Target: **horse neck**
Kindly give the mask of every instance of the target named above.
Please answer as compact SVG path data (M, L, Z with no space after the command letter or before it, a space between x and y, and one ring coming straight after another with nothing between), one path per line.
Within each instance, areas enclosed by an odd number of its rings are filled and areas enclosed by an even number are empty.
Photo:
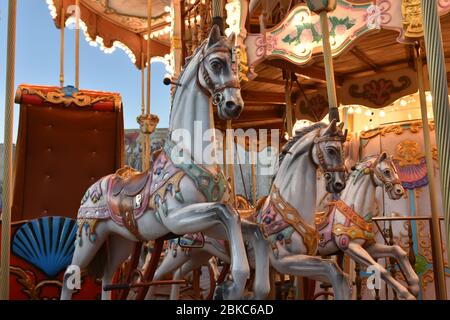
M212 107L209 101L209 97L205 95L197 80L197 76L199 59L198 53L188 65L179 80L181 86L177 88L174 97L169 127L170 133L177 129L183 129L190 133L190 141L183 141L185 149L190 150L192 156L196 163L203 163L202 158L203 151L207 148L215 150L215 145L211 146L211 141L203 141L203 133L209 129L214 129L214 123L212 119Z
M317 189L316 168L310 159L309 152L312 141L313 142L311 138L305 139L304 145L297 147L307 151L292 160L291 159L292 155L285 159L279 169L274 184L279 188L281 197L288 203L295 208L304 220L313 225L314 221L316 203Z
M356 176L352 175L347 182L347 186L343 192L341 198L348 206L352 207L355 212L363 218L369 214L372 216L376 216L374 211L376 203L376 187L373 183L369 175L365 175L361 177L355 182Z

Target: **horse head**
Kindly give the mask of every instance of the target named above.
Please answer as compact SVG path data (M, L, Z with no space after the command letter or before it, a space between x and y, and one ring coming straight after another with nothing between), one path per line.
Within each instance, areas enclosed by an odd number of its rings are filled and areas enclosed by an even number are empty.
M404 189L399 178L398 173L390 155L389 157L386 152L381 153L372 164L371 168L371 175L373 183L377 186L384 187L390 199L397 200L401 198L405 193Z
M328 126L318 131L311 149L311 157L313 162L322 172L324 176L326 184L326 190L331 193L339 193L346 187L346 173L347 171L344 162L343 144L346 140L347 135L347 131L343 132L343 123L336 125L336 120L332 120Z
M241 94L239 74L239 64L236 52L235 41L235 35L231 34L228 38L220 35L220 31L218 26L214 25L211 30L206 44L201 52L198 74L198 81L204 92L212 98L213 105L217 106L219 117L223 120L231 120L239 117L243 109L244 103Z

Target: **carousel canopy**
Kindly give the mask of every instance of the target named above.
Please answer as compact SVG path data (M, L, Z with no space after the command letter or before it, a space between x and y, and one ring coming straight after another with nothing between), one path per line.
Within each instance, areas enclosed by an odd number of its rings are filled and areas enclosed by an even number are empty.
M98 46L107 53L111 53L116 47L125 51L139 69L142 65L142 57L146 62L147 56L147 34L148 30L147 15L147 0L80 0L80 12L81 26L87 39L94 46ZM163 57L170 53L170 32L172 19L170 6L171 0L152 0L152 7L151 57ZM57 27L61 28L61 13L65 12L65 24L69 25L75 21L75 0L47 0L51 15Z

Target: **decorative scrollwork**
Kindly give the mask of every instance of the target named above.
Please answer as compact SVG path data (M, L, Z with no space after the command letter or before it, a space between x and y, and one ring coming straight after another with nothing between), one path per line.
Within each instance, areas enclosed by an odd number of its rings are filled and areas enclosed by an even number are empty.
M361 98L369 101L373 103L378 106L383 106L386 102L390 100L393 93L397 93L403 91L411 86L411 79L407 76L402 76L398 78L399 86L395 86L393 81L382 78L377 80L372 80L369 82L362 85L362 91L360 91L360 87L357 83L350 86L349 91L350 96L354 98Z
M419 144L415 141L409 140L405 140L397 145L396 150L396 154L394 157L394 159L399 161L399 166L419 165L424 155L420 150Z
M47 286L54 286L62 288L62 282L55 280L47 280L37 283L35 275L30 271L26 271L19 267L10 266L10 272L17 276L17 280L19 284L21 284L24 288L21 290L32 300L41 300L45 298L41 296L41 289Z
M398 135L401 135L404 131L405 129L410 131L412 133L418 133L421 128L422 128L422 124L420 120L415 122L410 122L409 126L399 125L391 125L384 127L377 128L372 130L366 131L361 132L360 137L362 139L370 139L380 135L384 136L389 133L394 133ZM434 122L429 122L429 127L432 132L435 129Z

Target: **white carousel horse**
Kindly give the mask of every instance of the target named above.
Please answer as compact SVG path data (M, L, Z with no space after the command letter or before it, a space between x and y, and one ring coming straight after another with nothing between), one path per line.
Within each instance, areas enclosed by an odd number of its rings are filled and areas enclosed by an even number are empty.
M330 203L327 211L317 214L316 224L321 236L319 255L330 255L341 251L357 262L366 267L372 266L379 274L396 292L399 299L415 299L419 292L419 279L409 261L407 253L398 245L389 246L375 242L374 233L372 229L372 217L376 215L376 187L383 187L391 200L399 200L405 193L392 160L385 152L378 156L369 156L354 167L348 180L346 188L341 195L341 199ZM391 273L376 261L377 259L391 257L397 260L408 284L408 289L392 277Z
M280 158L279 168L274 179L271 193L254 219L262 226L269 238L260 238L250 244L248 252L251 266L255 268L257 273L259 268L266 268L263 272L267 277L254 282L254 292L255 298L266 298L270 288L268 268L264 265L260 265L252 259L252 243L257 242L265 242L267 247L272 246L272 250L267 250L270 263L280 273L314 278L331 283L334 288L337 299L350 299L351 288L347 279L335 262L330 259L324 259L316 256L319 239L319 235L314 226L316 206L316 172L319 167L325 178L327 191L333 193L340 193L345 187L345 169L342 156L343 146L346 136L333 120L329 126L319 123L307 128L297 131L296 136L288 142L284 148ZM175 275L175 279L180 279L193 269L205 264L212 255L218 257L229 264L230 258L222 242L206 237L203 249L193 248L187 251L172 243L163 261L156 272L155 279L159 279L168 273L173 272L183 266ZM252 232L247 232L244 224L242 228L246 240L253 236ZM178 295L178 286L173 286L171 297L175 299ZM154 289L150 289L148 296L150 299Z
M170 135L162 151L153 155L153 163L149 172L138 174L128 167L114 174L103 178L89 188L84 197L78 215L79 227L76 246L72 264L83 269L99 263L97 270L101 272L103 284L110 284L113 275L118 267L130 254L135 243L139 241L146 241L199 232L217 239L227 239L230 245L232 282L223 287L224 298L237 299L242 297L245 284L250 272L238 214L228 203L228 184L218 164L200 165L203 161L197 158L198 153L191 156L189 151L194 145L194 137L189 141L184 141L181 149L174 135L176 129L184 129L193 134L194 123L201 124L203 132L213 128L211 98L218 110L219 117L226 120L238 118L243 108L243 102L240 91L239 76L234 44L235 36L229 38L221 37L219 29L213 25L208 39L201 45L187 65L179 79L179 84L174 94L170 123ZM67 286L67 281L71 274L67 272L65 276L61 299L71 299L72 291ZM187 155L188 161L175 165L173 159L180 154ZM110 293L103 290L101 299L110 299ZM211 150L211 142L203 143L200 155L208 146Z
M400 199L405 193L392 160L385 152L380 155L368 157L354 167L339 201L330 201L328 206L329 210L316 214L316 226L320 235L320 239L317 254L321 256L332 255L342 251L353 259L366 267L370 265L376 268L380 275L396 292L400 299L415 299L419 291L419 279L412 267L405 251L398 245L389 246L375 242L371 219L375 212L377 187L384 187L390 198L394 200ZM375 260L386 257L391 257L397 260L408 284L408 289L392 277L389 272ZM227 262L229 258L223 247L219 247L218 242L208 238L203 251L214 255ZM175 278L179 279L190 271L190 262L202 257L199 249L195 249L190 252L189 262L184 265L175 273ZM171 298L176 298L178 294L178 286L173 285ZM175 257L179 254L185 256L178 247L171 247L171 251L176 250L180 253L169 252ZM280 269L273 265L280 273L295 274L285 268ZM340 299L337 294L335 299Z

